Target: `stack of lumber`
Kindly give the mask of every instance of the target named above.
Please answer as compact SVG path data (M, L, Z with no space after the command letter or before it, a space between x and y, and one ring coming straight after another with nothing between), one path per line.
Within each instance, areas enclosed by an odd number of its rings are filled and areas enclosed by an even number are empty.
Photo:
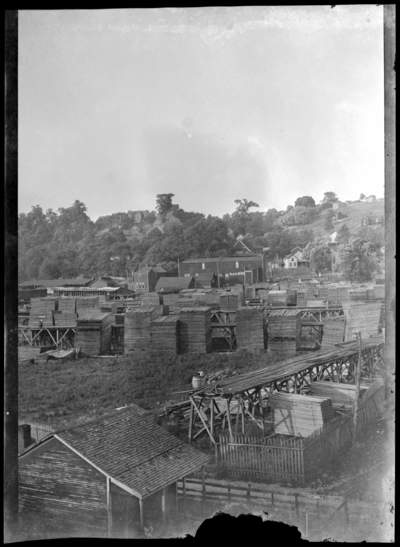
M334 413L331 399L319 397L312 397L279 392L272 395L269 399L271 407L275 432L280 434L307 437L326 423L334 418Z
M220 291L213 289L205 289L203 292L205 296L205 302L206 306L210 306L214 309L216 309L215 306L220 304L220 299L221 291Z
M367 287L366 290L366 301L374 301L375 299L374 288L372 287Z
M324 321L323 336L321 346L322 348L334 345L335 344L343 342L345 333L345 328L346 320L344 316L340 317L330 318Z
M144 293L141 297L142 305L149 307L150 306L157 306L161 304L160 299L160 295L157 293L152 292L154 293L148 292L150 293Z
M245 289L245 298L248 299L255 299L256 297L256 291L254 286L246 286Z
M150 306L155 309L157 317L158 316L168 316L169 314L169 306L159 305ZM151 307L149 306L148 306L146 307Z
M366 289L364 288L355 288L349 290L349 300L352 301L366 301Z
M192 301L197 303L200 305L205 306L206 304L206 296L204 291L196 291L192 296Z
M328 300L328 287L324 286L320 286L318 289L318 299L320 300L324 300L324 301Z
M330 304L336 305L340 303L340 302L338 299L338 294L337 287L335 286L331 286L329 287L328 288L328 300Z
M293 289L289 289L287 295L287 305L296 306L297 302L297 291Z
M68 327L75 327L77 324L77 317L78 317L76 313L68 311L60 311L62 312L55 313L54 316L54 322L55 326Z
M291 290L295 290L297 291L301 289L302 287L303 286L299 283L291 283L290 288Z
M248 349L250 350L266 348L266 315L265 306L250 306L246 307L242 307L236 311L236 341L238 349Z
M156 310L153 308L139 307L141 308L131 308L125 312L125 322L124 345L126 351L146 350L150 349L151 338L150 329L151 322L157 318Z
M188 307L180 310L179 317L179 332L178 336L179 344L179 353L207 353L211 352L212 339L211 336L211 308L207 307Z
M262 288L257 290L257 296L259 296L260 300L266 302L268 301L268 295L270 291L271 290L267 289Z
M345 338L346 341L352 339L354 331L357 330L361 331L362 339L365 339L372 335L377 334L380 322L382 303L378 302L363 303L357 302L351 302L349 306L344 306L344 310L347 317L346 325Z
M287 304L287 291L285 290L270 290L268 294L268 303L273 306L286 306Z
M349 290L351 290L351 285L339 285L337 288L337 293L338 303L349 301Z
M91 296L85 297L77 298L76 303L76 311L79 317L86 315L90 316L95 312L99 313L99 296Z
M291 355L297 351L301 345L301 313L295 310L273 310L268 316L268 349L277 353L282 357Z
M225 292L221 294L220 299L220 309L224 311L235 311L241 307L244 303L244 296L243 291L232 291L230 292Z
M312 396L314 396L331 399L333 405L337 406L347 405L354 406L356 387L355 385L323 381L319 381L311 383L310 390Z
M298 290L297 293L297 306L301 307L305 307L306 305L306 297L307 291L305 290Z
M325 307L326 303L322 300L318 300L314 299L315 300L307 300L306 302L306 306L309 307L313 307L317 308L321 307Z
M180 298L179 294L175 293L170 293L165 294L159 293L162 297L162 303L170 307L173 307L174 303L180 300Z
M58 310L64 312L72 313L76 313L76 297L60 297L58 301Z
M310 285L312 286L307 287L306 294L306 300L309 301L316 300L316 295L318 291L318 288L314 288L314 286Z
M196 294L197 289L182 289L179 293L180 298L186 298L191 297L195 292Z
M53 311L40 310L32 311L32 309L29 318L29 327L35 329L43 327L53 327L54 325Z
M182 308L198 306L199 304L198 302L194 301L192 297L189 297L185 298L181 298L173 304L174 309L182 309Z
M115 319L114 320L116 325L124 325L125 323L125 314L123 313L118 313L114 315Z
M44 297L42 298L35 298L31 299L31 311L49 312L58 310L58 298Z
M100 310L103 313L113 313L113 314L117 313L118 303L118 301L110 301L112 300L105 302L99 302Z
M178 340L179 318L176 316L164 316L158 318L151 322L150 330L151 338L151 350L153 351L175 355L179 354Z
M384 284L382 285L375 285L374 288L374 295L375 299L385 299L385 286Z
M75 337L75 347L79 348L85 355L101 355L111 350L111 337L112 313L101 313L94 311L91 316L89 313L84 316L77 319L77 325Z

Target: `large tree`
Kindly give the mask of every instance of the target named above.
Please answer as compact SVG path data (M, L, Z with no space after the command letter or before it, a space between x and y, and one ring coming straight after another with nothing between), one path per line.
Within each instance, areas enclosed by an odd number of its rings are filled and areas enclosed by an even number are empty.
M310 196L304 196L296 199L295 204L295 206L314 207L315 207L315 200Z
M332 251L328 244L321 240L317 240L319 241L308 243L303 252L303 257L310 262L310 265L317 273L324 272L331 270L332 260Z
M337 196L334 192L330 191L324 193L324 197L322 201L324 203L333 203L339 200Z
M338 270L345 279L352 282L365 282L373 280L376 273L381 272L381 266L382 254L371 241L358 237L350 238L348 242L338 246L337 257L337 266Z
M346 224L343 224L340 229L339 228L338 235L336 241L336 243L341 244L346 243L349 239L351 234L350 230Z
M166 193L168 194L157 194L156 199L156 209L159 215L164 215L170 211L172 207L172 199L175 195L171 193Z

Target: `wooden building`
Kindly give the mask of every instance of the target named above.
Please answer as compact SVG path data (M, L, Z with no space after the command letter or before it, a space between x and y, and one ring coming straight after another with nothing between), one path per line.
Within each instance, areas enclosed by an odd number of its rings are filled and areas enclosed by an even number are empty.
M361 222L361 226L365 227L366 226L379 226L384 224L384 218L381 216L376 216L370 215L362 218Z
M253 271L253 282L255 283L264 281L266 266L263 255L249 255L247 256L238 256L219 258L203 258L187 259L180 264L181 275L196 277L196 274L211 273L215 273L225 285L230 285L243 284L245 281L245 271Z
M182 290L187 289L194 289L194 278L190 276L186 277L163 277L158 280L155 287L155 291L165 293L178 293Z
M20 454L18 463L19 483L19 517L21 526L33 526L42 530L45 537L140 537L145 526L159 527L165 519L173 518L177 507L177 481L198 470L208 462L210 457L175 437L156 424L152 414L135 405L131 405L77 426L49 435Z
M101 296L105 298L105 300L118 300L127 298L131 297L135 295L135 291L121 287L98 287L100 288L92 287L60 287L54 287L54 296L78 296L82 297L91 296Z
M118 286L114 280L110 277L101 277L92 281L88 286L91 287L95 288L110 287L114 287Z
M216 274L214 273L208 272L206 273L199 274L195 277L194 286L196 288L209 288L209 289L218 287L218 279Z
M137 294L141 294L154 291L158 280L166 275L166 271L162 267L157 266L153 267L146 267L141 269L134 273L134 289Z
M45 287L47 290L47 294L50 295L54 294L54 288L62 286L65 287L86 287L92 282L92 278L60 278L56 279L40 279L27 281L23 282L18 285L21 289L25 287L33 288L40 287Z

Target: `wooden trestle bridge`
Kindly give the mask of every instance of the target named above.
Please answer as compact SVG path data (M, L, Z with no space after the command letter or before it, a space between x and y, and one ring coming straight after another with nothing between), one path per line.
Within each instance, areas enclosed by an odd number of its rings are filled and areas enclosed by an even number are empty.
M218 420L224 429L226 423L231 439L233 439L232 417L232 408L236 406L236 433L240 420L243 434L245 418L250 419L265 431L265 421L268 410L268 399L273 392L285 390L290 393L305 394L309 393L311 383L316 380L329 380L335 382L354 384L359 352L358 341L349 341L321 350L285 360L255 371L217 381L189 391L190 407L189 442L206 430L214 446L216 444L215 425ZM381 333L362 341L361 360L361 379L365 382L369 382L381 374L384 367L384 339Z

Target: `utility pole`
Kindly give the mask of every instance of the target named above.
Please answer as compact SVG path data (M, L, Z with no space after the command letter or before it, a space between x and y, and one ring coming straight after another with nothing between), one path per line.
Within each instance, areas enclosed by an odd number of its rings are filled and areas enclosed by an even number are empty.
M354 427L354 431L352 443L354 446L357 436L358 412L358 405L360 389L361 369L362 350L361 343L361 333L358 329L355 333L356 338L358 341L358 361L356 371L356 385L354 405L354 414L353 419Z

